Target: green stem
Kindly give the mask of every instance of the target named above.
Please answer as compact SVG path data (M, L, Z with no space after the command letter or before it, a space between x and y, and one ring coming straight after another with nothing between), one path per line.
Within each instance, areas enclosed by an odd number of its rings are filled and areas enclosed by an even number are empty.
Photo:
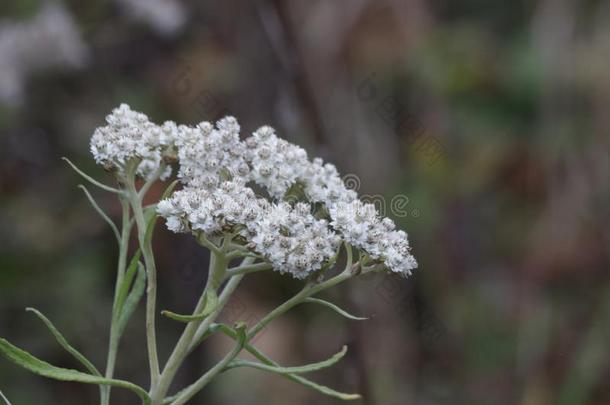
M188 323L173 350L160 376L158 387L152 393L153 404L160 404L167 393L175 375L189 352L189 348L194 337L199 327L205 320L201 320ZM210 265L206 285L193 313L198 314L204 309L206 302L206 296L209 290L217 291L224 278L228 262L222 252L212 252L210 258Z
M269 270L273 267L268 263L258 263L256 264L246 265L233 268L227 270L227 275L232 276L242 274L247 274L262 271Z
M145 182L140 189L138 193L140 200L143 200L144 197L150 188L159 178L165 171L167 167L164 163L160 164L157 170L151 175L149 179L145 181Z
M177 395L171 405L182 405L203 388L235 358L246 344L270 322L293 307L304 301L307 298L324 290L332 287L356 275L359 264L352 265L349 259L345 270L338 275L318 284L308 283L303 290L302 290L293 297L275 309L254 326L246 336L243 342L240 343L218 363L198 380ZM203 322L198 331L201 332L199 338L196 334L193 338L193 345L196 345L201 337L208 329L215 317L212 315ZM231 280L243 277L243 273L232 278L221 295L219 301L227 300L237 285L231 286ZM162 404L162 396L160 401L156 403L153 397L153 405Z
M155 390L157 386L159 377L159 363L157 349L155 323L156 309L156 292L157 288L156 267L151 244L151 238L146 238L147 226L144 216L142 205L142 196L140 196L135 187L135 171L139 162L136 161L134 166L127 170L126 182L127 190L137 228L138 239L147 273L146 321L146 328L147 344L150 368L151 392Z
M238 342L231 352L229 353L219 362L194 383L179 393L176 399L170 405L183 405L189 400L211 381L218 373L222 372L225 368L242 350L245 342L242 334L242 339Z
M120 314L120 310L117 306L119 290L123 282L126 267L129 237L131 228L129 214L129 204L122 195L120 198L122 209L122 226L119 247L119 258L117 268L117 273L112 314L107 362L105 373L105 377L109 379L113 377L116 361L116 359L120 337L117 331L117 323ZM104 386L101 392L101 405L109 405L111 386Z
M349 262L345 270L341 273L321 283L317 284L308 283L300 292L276 308L262 319L248 332L246 341L250 341L263 329L276 318L283 314L309 297L349 279L355 275L358 268L358 263L352 266Z
M208 330L211 324L215 321L235 290L238 286L244 276L243 274L231 277L227 283L219 297L218 305L216 310L203 321L197 330L193 338L188 351L191 352L202 340L205 334ZM244 264L249 263L255 259L249 257L244 259Z

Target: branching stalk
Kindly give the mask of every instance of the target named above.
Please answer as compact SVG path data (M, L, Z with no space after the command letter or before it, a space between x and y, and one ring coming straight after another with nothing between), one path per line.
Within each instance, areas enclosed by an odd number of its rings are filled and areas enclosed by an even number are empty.
M146 328L147 344L149 360L151 385L151 393L155 390L157 386L159 377L159 363L157 350L155 320L156 314L156 294L157 287L156 266L152 250L151 239L146 237L147 231L147 225L142 206L142 197L137 191L135 187L135 172L138 162L133 162L136 163L127 170L127 175L126 184L128 196L136 223L138 239L144 262L147 274L146 307Z
M243 275L261 271L271 270L272 266L268 263L258 263L256 264L246 265L233 268L227 270L227 275L231 276L238 275L242 274Z
M105 378L112 378L114 373L119 341L120 337L117 332L118 320L120 315L118 305L118 301L119 291L124 279L127 260L128 247L131 228L129 204L125 198L121 196L120 200L122 208L122 226L119 241L119 257L117 267L117 272L115 288L114 302L113 304L108 353L105 374ZM111 387L105 385L102 389L101 405L109 405Z
M231 361L240 353L244 346L245 342L245 336L243 331L242 331L233 350L229 353L213 367L194 383L179 393L176 398L170 405L183 405L211 381L218 373L222 372Z
M309 283L298 293L294 296L276 308L262 319L254 326L250 330L247 335L247 341L251 341L254 337L272 321L306 299L322 291L332 287L349 279L355 275L359 265L358 263L351 265L351 261L348 261L348 264L343 272L319 284Z
M190 322L185 328L166 365L160 377L159 385L156 391L152 393L153 404L160 404L165 396L178 369L203 335L221 312L239 283L243 275L232 276L220 295L218 300L218 304L214 311L207 317L201 321ZM205 303L205 296L211 288L216 292L219 288L222 281L226 276L226 272L228 261L222 251L219 253L212 253L210 263L210 268L206 285L199 301L193 313L195 314L201 312ZM243 267L249 266L254 259L246 258L242 263ZM229 241L227 238L223 247L226 248Z

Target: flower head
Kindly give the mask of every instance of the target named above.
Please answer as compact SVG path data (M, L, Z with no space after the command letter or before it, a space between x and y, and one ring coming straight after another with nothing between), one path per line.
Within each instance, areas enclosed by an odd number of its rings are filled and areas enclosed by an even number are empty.
M96 129L91 140L91 151L97 163L122 173L126 168L127 162L133 159L140 159L137 174L143 177L148 177L157 171L161 165L163 152L172 142L171 135L164 131L157 125L152 123L145 114L131 110L127 104L122 104L106 117L107 125ZM160 177L168 177L172 170L168 168Z
M255 246L255 250L260 253L272 263L275 269L283 273L289 273L298 278L304 278L314 271L320 270L324 263L335 256L341 241L340 237L330 230L326 221L314 218L311 214L309 204L303 203L297 203L294 207L287 203L283 203L269 205L259 219L252 224L253 236L251 240Z
M347 188L334 165L329 163L324 164L321 158L315 158L312 162L308 162L305 168L301 174L300 180L304 185L305 191L310 201L315 202L323 203L330 206L339 202L351 202L357 199L358 197L356 192Z
M281 198L303 175L304 171L308 164L307 154L305 150L276 136L274 129L268 126L263 126L256 131L244 142L247 146L246 157L252 169L250 178L259 185L265 187L271 196L275 198Z
M145 177L158 172L164 157L170 156L178 159L179 168L178 175L185 187L158 203L157 212L166 219L168 228L175 232L191 232L211 238L228 235L237 239L280 272L302 279L319 270L336 255L341 242L345 242L362 251L365 257L395 273L409 275L418 264L410 253L407 233L396 229L392 219L381 217L373 204L366 204L359 200L356 192L347 188L334 165L317 158L310 161L305 150L278 137L270 126L261 127L245 140L240 140L240 127L235 118L226 116L214 125L205 121L194 127L167 122L160 126L150 122L146 115L133 111L124 103L107 117L107 125L96 130L91 141L91 151L99 164L122 171L130 160L138 159L137 173ZM301 186L308 201L294 204L283 201L291 187L297 184ZM325 207L329 220L312 215L311 203ZM265 188L270 199L255 195L252 184Z
M361 249L373 259L383 262L392 272L408 275L417 267L417 262L411 254L407 234L403 231L396 231L394 222L388 218L381 218L373 204L362 203L359 199L351 202L340 202L331 206L329 210L332 219L331 226L342 234L345 240L353 246Z
M190 186L211 188L219 185L223 179L244 178L248 175L250 170L244 158L245 145L240 141L239 134L240 127L235 118L231 117L225 117L217 122L215 127L208 122L203 122L195 127L179 126L176 144L180 165L179 176L184 183Z
M227 231L240 236L253 245L253 250L269 261L278 272L291 274L297 278L304 278L313 271L320 269L325 261L335 255L340 243L340 238L330 230L326 221L315 219L310 213L309 204L299 203L293 207L287 203L276 204L255 196L252 189L244 185L242 180L222 182L219 187L211 189L190 187L176 192L168 199L159 202L157 210L160 215L166 218L168 228L175 232L203 232L206 236L211 237Z

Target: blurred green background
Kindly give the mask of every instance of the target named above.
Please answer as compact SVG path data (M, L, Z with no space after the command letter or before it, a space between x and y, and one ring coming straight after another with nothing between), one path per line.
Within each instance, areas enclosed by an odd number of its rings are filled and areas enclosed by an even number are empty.
M323 359L347 343L351 351L340 364L311 378L327 385L364 394L363 405L492 404L610 404L610 228L610 3L605 1L396 0L238 1L105 0L75 1L4 0L0 6L0 335L51 363L66 367L79 367L54 341L39 321L23 310L30 305L44 312L98 367L104 366L117 250L112 234L75 186L81 181L59 158L66 155L93 176L111 181L88 154L88 138L112 108L124 101L158 121L169 120L192 124L230 114L239 118L245 136L262 124L272 124L283 137L336 164L352 186L375 201L408 232L420 268L409 280L379 275L338 288L326 297L371 320L356 324L321 308L302 306L275 322L256 343L286 366ZM160 280L159 306L183 313L192 309L204 281L208 257L191 239L160 229L155 238ZM198 404L298 405L339 403L280 378L255 371L231 370L218 378L191 402ZM97 387L51 381L34 376L0 358L0 390L15 404L95 404ZM274 274L250 275L223 316L226 321L254 321L296 291L300 283ZM148 385L142 306L122 342L116 376ZM194 380L230 347L220 336L194 353L177 378L180 387ZM173 321L158 319L162 360L181 332ZM95 191L95 196L116 220L120 208L111 196ZM135 403L132 394L114 389L113 404Z

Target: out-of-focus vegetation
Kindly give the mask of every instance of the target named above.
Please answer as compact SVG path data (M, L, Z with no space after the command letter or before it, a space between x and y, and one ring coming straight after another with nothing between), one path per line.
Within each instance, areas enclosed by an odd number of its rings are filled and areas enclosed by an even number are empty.
M49 21L41 17L50 4L37 0L1 2L0 8L0 335L59 366L78 367L24 308L29 305L44 311L75 345L102 367L106 350L116 251L113 236L76 188L79 180L59 158L67 155L95 177L106 177L88 155L88 138L111 108L124 101L158 119L192 123L235 114L246 134L264 123L274 125L282 136L337 164L364 194L385 196L386 210L409 234L421 269L409 280L376 276L343 289L332 298L355 313L372 317L358 324L304 305L275 323L256 343L285 364L319 360L346 343L352 348L342 366L314 377L331 385L363 393L362 404L610 404L610 320L610 126L608 108L610 97L610 4L599 1L546 0L533 2L479 1L270 1L242 2L154 1L142 10L134 0L56 1ZM156 241L160 272L160 307L185 312L193 307L209 259L187 238L160 231ZM336 404L287 381L253 371L231 370L192 403L221 404ZM97 388L43 380L0 360L0 390L15 404L95 404ZM297 282L261 273L245 283L224 319L252 321L297 289ZM142 316L129 328L121 347L117 375L145 384L147 376ZM181 386L197 378L230 344L216 337L210 346L195 353L179 376ZM175 323L159 318L162 359L180 331ZM120 211L111 197L95 194L115 219ZM116 389L113 403L129 403L133 397Z

